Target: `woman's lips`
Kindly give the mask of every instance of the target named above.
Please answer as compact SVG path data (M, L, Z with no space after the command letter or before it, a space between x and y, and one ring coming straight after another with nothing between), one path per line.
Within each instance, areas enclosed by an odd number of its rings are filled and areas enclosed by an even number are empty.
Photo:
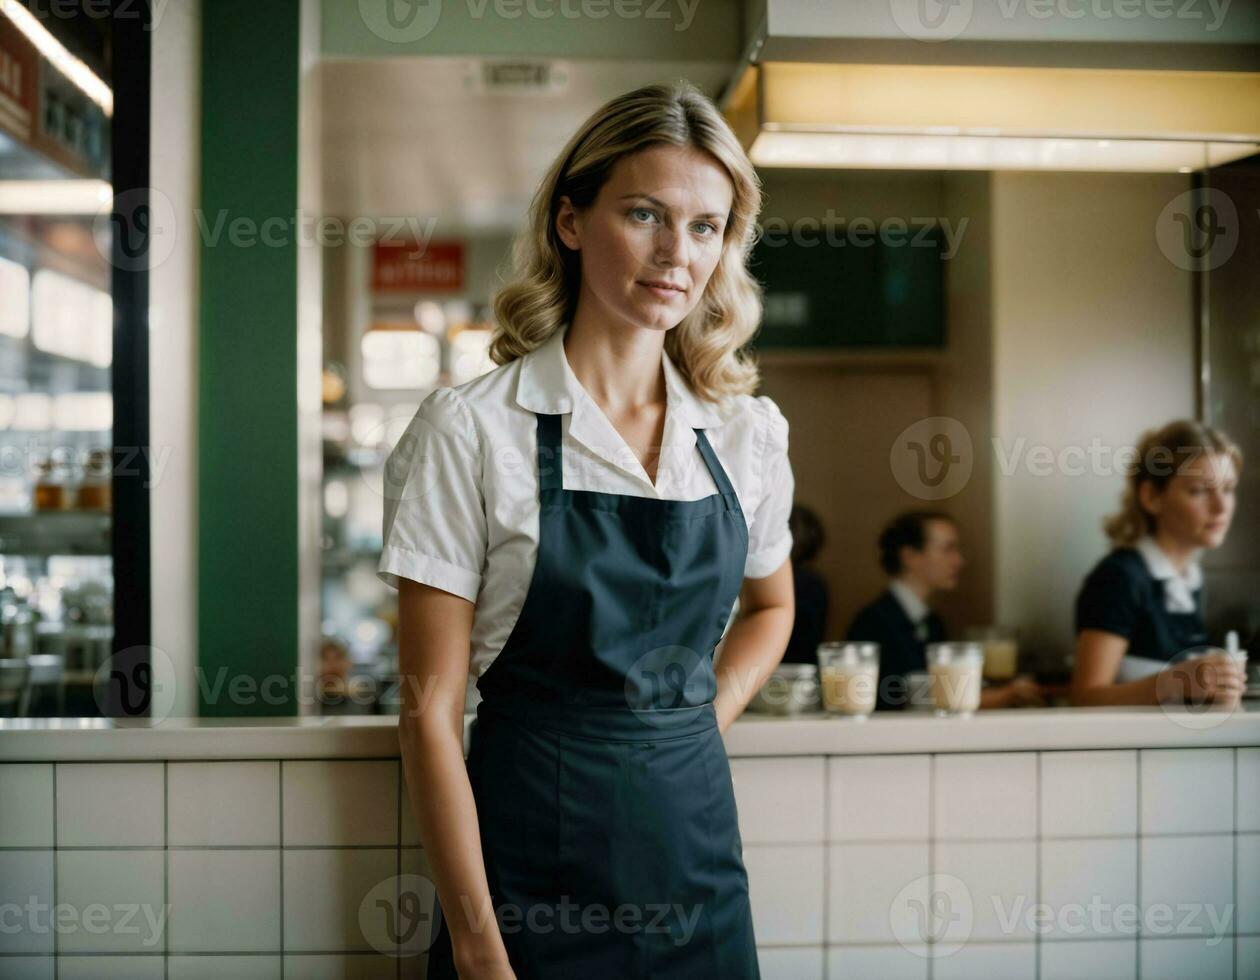
M658 297L664 299L669 299L682 296L686 293L681 287L664 287L656 286L646 282L640 281L636 283Z

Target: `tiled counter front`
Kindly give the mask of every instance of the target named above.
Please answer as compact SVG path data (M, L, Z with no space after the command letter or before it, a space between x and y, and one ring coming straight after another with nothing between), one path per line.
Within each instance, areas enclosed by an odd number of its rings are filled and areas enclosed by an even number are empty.
M807 757L735 758L732 762L764 976L769 980L1136 980L1247 980L1260 977L1260 748L1213 748Z
M403 790L398 759L276 760L0 764L0 929L21 920L21 931L0 931L0 978L58 980L252 980L258 978L423 977L419 960L381 954L382 947L399 952L384 924L379 897L396 907L399 876L425 872L426 866ZM25 908L30 901L64 907L62 927L49 931L47 909L30 929ZM414 939L427 935L427 910Z
M855 726L824 720L741 719L727 732L764 980L976 980L1154 978L1260 978L1260 719L1250 712L1210 731L1190 732L1153 713L996 713L968 724L890 717ZM158 728L140 725L44 731L0 721L0 978L76 980L422 977L431 906L391 932L384 923L427 867L403 787L395 721L358 719L168 721ZM49 928L49 906L58 909L57 928Z

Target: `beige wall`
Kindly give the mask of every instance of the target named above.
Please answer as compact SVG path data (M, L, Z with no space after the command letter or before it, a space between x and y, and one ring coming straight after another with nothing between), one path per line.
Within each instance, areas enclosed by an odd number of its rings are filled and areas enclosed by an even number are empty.
M1109 453L1096 468L1088 456L1066 458L1068 468L1052 462L1048 476L1029 471L1027 451L1045 445L1056 461L1064 450L1088 451L1093 440L1110 451L1133 444L1143 429L1194 412L1194 352L1191 276L1168 261L1156 246L1155 223L1165 205L1188 187L1188 178L1180 175L998 173L992 178L993 361L996 607L999 620L1023 628L1026 649L1055 658L1071 650L1073 600L1082 578L1107 547L1099 522L1117 505L1123 480ZM1064 470L1081 467L1086 471L1078 476ZM1002 467L1013 460L1016 464L1009 474Z
M830 208L840 219L937 216L968 223L957 253L947 263L947 349L940 353L762 354L763 392L775 398L789 418L798 501L819 510L831 539L818 564L833 591L829 636L840 637L855 610L883 586L873 544L881 524L901 509L926 506L943 508L959 521L967 565L959 590L936 603L952 633L990 621L1020 626L1027 652L1059 660L1072 646L1072 605L1080 580L1107 547L1099 522L1118 500L1122 478L1107 454L1097 472L1040 474L1027 453L1088 452L1094 439L1111 453L1133 444L1142 428L1194 411L1194 341L1190 277L1161 254L1153 230L1162 208L1188 185L1179 175L970 173L938 174L767 171L765 218L820 217ZM937 503L916 498L894 480L888 456L898 432L921 418L940 415L959 421L973 443L971 475L961 491Z
M1260 486L1260 316L1260 284L1255 271L1260 268L1260 168L1235 164L1212 172L1212 187L1229 197L1238 213L1238 236L1230 256L1207 275L1208 317L1204 339L1206 354L1204 412L1207 422L1222 429L1242 450L1244 463L1237 492L1237 507L1228 538L1221 547L1204 555L1206 614L1209 631L1220 635L1231 629L1239 631L1241 644L1250 644L1252 658L1260 658L1260 644L1255 637L1260 629Z
M829 540L817 563L831 590L828 638L841 638L856 611L882 591L886 580L877 563L876 539L883 524L901 510L925 507L944 510L959 520L968 566L958 592L941 600L940 609L951 631L991 621L992 591L991 482L983 455L978 459L966 487L946 501L928 501L911 494L894 478L889 453L902 430L924 418L945 415L960 420L976 438L987 438L991 415L989 288L988 175L801 171L764 171L767 200L761 221L833 218L837 220L945 218L957 229L965 218L960 247L946 263L947 348L943 351L762 352L763 392L776 400L791 424L791 455L796 481L796 501L819 512Z
M884 577L877 564L876 541L881 525L896 512L919 503L900 489L887 462L890 448L900 431L919 420L936 414L932 363L859 363L820 359L789 360L764 356L762 392L774 399L790 422L790 456L796 481L795 502L809 507L819 514L828 537L815 565L831 589L827 639L841 639L856 610L874 598L884 587Z
M962 245L946 267L948 348L938 379L940 395L939 414L958 421L970 434L973 447L989 444L993 422L993 369L991 251L991 175L987 173L958 173L946 177L945 214L969 219ZM957 494L939 505L957 520L966 564L957 590L936 603L946 623L958 637L964 627L994 622L993 476L991 456L973 453L971 475Z

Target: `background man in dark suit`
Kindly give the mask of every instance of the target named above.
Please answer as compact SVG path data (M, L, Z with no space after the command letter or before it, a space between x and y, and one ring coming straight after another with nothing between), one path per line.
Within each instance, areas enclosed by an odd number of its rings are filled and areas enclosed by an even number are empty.
M963 564L957 525L948 515L938 511L920 510L900 514L884 528L879 539L879 560L889 579L888 588L874 601L860 610L848 629L847 640L880 643L880 675L877 709L902 709L909 703L906 674L926 671L926 645L947 640L943 621L928 605L934 594L956 589ZM1007 685L985 687L981 699L981 708L1011 707L1042 702L1037 686L1027 679L1018 679Z

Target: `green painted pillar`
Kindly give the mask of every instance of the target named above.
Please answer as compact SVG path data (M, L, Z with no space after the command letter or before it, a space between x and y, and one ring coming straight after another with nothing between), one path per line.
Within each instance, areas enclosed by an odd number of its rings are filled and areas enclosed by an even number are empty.
M204 716L296 715L298 648L298 237L294 225L298 205L300 0L205 0L202 5L202 139L201 214L190 229L200 242L198 615L199 709Z

